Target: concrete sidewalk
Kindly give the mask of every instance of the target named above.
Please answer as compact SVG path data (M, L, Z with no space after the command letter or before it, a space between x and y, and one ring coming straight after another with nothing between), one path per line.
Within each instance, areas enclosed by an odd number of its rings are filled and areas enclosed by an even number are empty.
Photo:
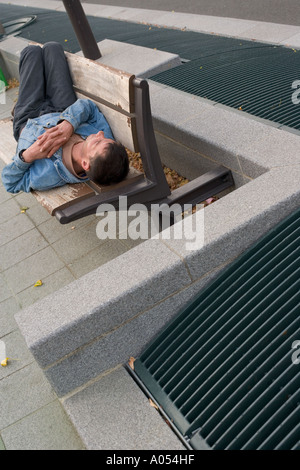
M208 209L206 217L208 234L204 251L187 255L182 244L157 242L153 248L150 240L142 244L128 240L100 241L96 235L97 216L92 216L63 227L45 211L30 194L9 195L0 186L0 340L4 341L10 360L7 367L0 369L0 446L9 450L66 449L185 449L182 443L147 399L123 366L131 354L136 356L178 308L189 299L227 264L261 235L300 204L298 182L300 174L299 137L232 112L179 92L151 83L151 103L158 143L165 162L178 171L188 170L186 177L196 176L217 162L232 168L237 189ZM82 383L75 380L74 369L64 369L64 359L42 370L29 349L33 333L42 335L48 319L47 303L60 297L62 308L57 323L68 324L69 314L84 292L92 278L99 277L99 287L113 279L117 270L130 276L135 274L142 259L144 264L141 276L148 302L134 313L134 304L141 295L139 286L130 289L122 299L133 310L132 319L123 320L100 338L94 338L65 359L68 367L77 361L78 376ZM144 22L231 36L248 38L300 47L300 27L170 13L83 4L86 13L128 21ZM56 378L59 367L73 375L75 387L67 391ZM9 117L16 90L11 90L5 106L1 104L1 119ZM43 8L62 10L61 2L43 2ZM106 301L113 311L114 296L119 294L121 286L117 286L113 296ZM180 123L174 118L173 110L175 106L182 110ZM159 253L162 273L158 273L155 253ZM28 0L27 5L41 7L40 2ZM164 292L164 297L158 299L158 283ZM199 127L199 116L204 114L206 119ZM42 280L43 286L33 287L37 280ZM101 372L94 372L102 360ZM22 5L22 1L14 0L11 4ZM236 130L235 135L230 135L233 125ZM101 357L97 357L98 340Z

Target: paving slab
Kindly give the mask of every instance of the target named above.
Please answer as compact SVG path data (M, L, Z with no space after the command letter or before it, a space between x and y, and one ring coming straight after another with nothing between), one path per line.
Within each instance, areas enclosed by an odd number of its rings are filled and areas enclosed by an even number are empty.
M64 406L75 425L85 445L88 450L185 450L185 448L155 408L151 406L147 398L129 375L125 369L122 367L101 378L93 384L64 401Z
M9 375L1 380L0 395L0 403L1 407L0 420L0 429L2 434L4 429L24 417L29 415L38 409L53 401L57 398L50 385L39 368L35 363L31 363L14 374Z
M1 224L0 231L0 247L6 244L28 232L34 229L34 225L28 217L24 217L24 215L19 212L16 216L12 218Z
M9 366L0 368L0 380L6 377L8 377L32 363L35 362L32 355L26 346L24 338L20 333L19 329L15 329L15 330L4 336L1 335L6 347L6 353L9 358Z
M31 286L15 294L16 300L20 305L23 310L28 307L34 303L53 293L74 281L76 278L67 266L65 266L52 274L41 279L43 283L41 287L37 287Z
M30 256L16 264L10 267L3 272L3 276L10 287L16 294L29 287L33 287L35 283L63 268L64 264L62 260L58 257L52 247L48 246L37 253Z
M158 241L149 240L95 270L43 300L40 308L30 307L21 313L17 320L22 332L26 336L28 344L42 367L48 366L78 348L119 325L127 321L140 311L152 305L154 297L164 298L190 282L190 277L179 257ZM112 281L106 270L118 276L118 280ZM124 304L123 292L131 292ZM70 310L69 306L74 303L76 297L77 306ZM45 354L45 344L49 345L50 349ZM83 305L87 314L83 315ZM101 305L101 312L99 316L99 305ZM138 278L136 269L139 265ZM52 331L56 331L55 338ZM156 262L158 256L160 263ZM35 328L38 323L39 329Z
M83 257L76 259L69 264L69 268L77 280L91 271L103 265L116 258L130 249L131 248L127 246L119 240L108 240L103 242L96 248L89 252Z
M6 450L86 450L81 440L75 431L71 423L64 410L58 401L54 401L44 406L34 413L32 413L6 428L2 432L2 437L5 442Z
M19 329L18 328L17 324L14 318L14 314L20 310L20 305L15 297L11 296L11 297L5 300L0 302L0 332L1 332L0 336L3 337L15 330Z
M2 302L8 299L12 296L12 292L7 285L7 284L1 273L0 274L0 302Z
M11 219L20 213L20 207L17 203L13 198L11 198L4 202L5 203L0 204L0 217L1 223L4 223Z
M24 234L0 247L0 269L3 271L10 268L12 258L17 263L36 253L40 251L48 245L46 241L37 229L32 229Z

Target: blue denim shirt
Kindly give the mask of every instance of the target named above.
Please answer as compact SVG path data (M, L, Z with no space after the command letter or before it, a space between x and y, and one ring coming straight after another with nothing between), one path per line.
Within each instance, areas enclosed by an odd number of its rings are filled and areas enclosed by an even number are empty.
M16 154L13 158L12 162L5 167L2 172L2 181L5 188L8 192L15 193L20 191L29 192L32 190L46 190L56 187L62 186L68 183L78 183L83 181L70 173L63 163L62 158L62 147L50 158L40 159L30 163L23 162L19 157L19 153L23 150L29 148L46 129L55 126L60 120L66 120L72 124L75 132L85 139L91 134L95 134L100 131L103 131L106 138L114 139L112 132L104 116L92 101L85 99L79 99L62 113L52 113L43 115L35 119L29 119L21 134L17 146Z

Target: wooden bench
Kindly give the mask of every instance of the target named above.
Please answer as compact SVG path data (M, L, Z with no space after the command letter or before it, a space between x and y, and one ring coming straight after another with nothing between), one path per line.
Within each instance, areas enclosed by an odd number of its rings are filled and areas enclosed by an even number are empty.
M118 210L119 196L127 196L128 206L136 202L144 204L149 207L153 203L179 204L197 203L233 185L231 171L221 166L203 175L171 193L164 173L154 134L150 104L148 84L146 80L137 78L133 75L113 68L77 55L65 52L67 58L73 81L75 91L78 98L87 98L93 101L105 116L110 125L116 140L121 142L128 150L140 153L143 165L144 175L131 167L128 177L120 183L108 186L99 186L91 182L69 185L47 191L33 191L34 195L45 208L58 219L60 223L64 224L96 212L99 205L103 203L110 203ZM1 141L0 156L5 163L9 163L15 153L16 145L12 132L12 121L1 122L0 131Z

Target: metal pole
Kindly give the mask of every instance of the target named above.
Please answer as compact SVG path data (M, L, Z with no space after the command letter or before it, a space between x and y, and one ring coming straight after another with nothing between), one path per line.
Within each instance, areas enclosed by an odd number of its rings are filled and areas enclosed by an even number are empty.
M63 3L73 27L84 56L89 59L96 60L100 58L101 54L85 14L82 6L80 0L63 0Z

